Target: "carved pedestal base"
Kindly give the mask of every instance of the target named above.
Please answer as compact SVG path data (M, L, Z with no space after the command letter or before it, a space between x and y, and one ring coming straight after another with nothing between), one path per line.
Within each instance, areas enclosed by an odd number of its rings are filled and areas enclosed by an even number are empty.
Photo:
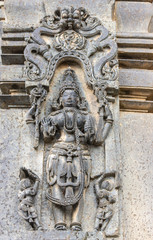
M36 239L43 240L79 240L106 240L106 239L101 232L85 232L87 233L82 232L78 232L74 231L75 232L69 231L54 231L56 230L51 231L47 231L43 230L45 231L26 231L26 234L24 231L23 233L21 232L18 234L18 238L14 237L17 235L13 236L12 234L11 239L14 239L23 240L27 239L38 240Z

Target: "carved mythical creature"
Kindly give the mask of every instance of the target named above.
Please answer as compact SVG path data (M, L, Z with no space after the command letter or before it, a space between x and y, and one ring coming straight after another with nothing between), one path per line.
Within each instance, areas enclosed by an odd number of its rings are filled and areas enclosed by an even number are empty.
M113 209L113 205L116 201L116 199L112 193L112 191L115 187L114 181L114 177L113 180L109 177L113 177L111 175L111 173L107 174L104 174L96 181L95 186L96 195L98 200L98 206L95 223L95 229L98 230L104 231L106 228L108 224L114 213Z
M24 51L24 55L26 60L26 73L30 81L37 81L46 80L50 81L59 62L65 58L76 59L81 63L85 71L87 83L91 86L99 80L104 81L108 80L113 81L117 78L117 72L118 74L117 65L118 63L116 59L117 51L117 45L112 36L110 36L109 32L96 17L92 17L83 7L76 9L71 7L69 8L57 9L52 16L45 16L41 22L41 26L35 29ZM54 41L50 45L44 40L43 35L49 36ZM101 56L96 61L96 52L102 52ZM90 60L91 55L95 60L94 62ZM107 48L107 53L103 50Z
M57 101L59 110L51 112L47 117L42 120L41 127L45 140L54 142L49 154L46 165L47 181L49 185L49 188L47 192L47 197L53 204L53 212L55 220L55 228L59 230L67 230L66 215L66 208L69 207L69 213L71 216L71 221L70 228L74 230L81 230L81 222L85 192L85 189L89 186L91 169L91 159L88 146L92 144L96 145L101 144L105 139L109 131L112 124L112 115L108 105L106 102L101 105L100 110L100 117L99 122L103 121L105 124L98 124L97 133L95 130L95 125L92 117L88 111L82 110L82 100L77 82L77 77L74 71L70 69L67 69L63 76L59 93L59 97Z
M39 185L39 180L38 176L29 169L23 168L21 168L20 171L20 189L18 195L18 196L20 203L18 209L19 215L31 225L33 229L37 230L38 229L42 229L42 228L39 222L38 217L34 204L34 200L35 196L37 193Z

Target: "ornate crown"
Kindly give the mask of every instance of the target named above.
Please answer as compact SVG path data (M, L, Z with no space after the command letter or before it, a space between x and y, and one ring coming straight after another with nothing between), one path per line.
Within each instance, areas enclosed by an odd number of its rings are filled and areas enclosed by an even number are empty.
M75 71L70 68L68 68L64 73L63 77L61 81L61 86L59 91L61 96L65 90L70 89L74 90L79 96L79 89L77 85L77 77L75 73Z

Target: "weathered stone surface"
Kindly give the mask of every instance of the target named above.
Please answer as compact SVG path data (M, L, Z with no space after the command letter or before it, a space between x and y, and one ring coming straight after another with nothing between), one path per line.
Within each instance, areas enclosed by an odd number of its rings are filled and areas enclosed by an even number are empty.
M136 69L120 69L119 80L120 86L125 86L138 87L149 88L153 88L153 75L152 71L148 70Z
M64 235L67 236L67 234L60 233L56 231L50 232L31 232L31 228L21 219L17 212L18 201L17 196L19 181L19 168L22 166L32 169L41 177L42 176L43 158L43 153L41 144L37 152L33 149L33 145L32 136L29 135L29 129L25 122L25 115L27 110L12 109L10 110L1 110L1 125L0 123L1 128L0 132L1 138L0 146L1 160L1 174L0 185L1 209L0 207L2 221L0 223L0 239L23 240L30 239L43 239L47 240L51 238L52 239L67 239L67 237L63 238ZM93 185L92 182L90 188L88 191L86 197L87 204L85 205L83 222L84 222L83 228L89 231L94 227L94 220L96 209L96 202L95 195L93 189ZM44 208L41 211L40 208L41 197L39 192L36 200L38 213L41 221L43 218L40 213ZM53 228L53 219L49 219L49 225L46 225L48 212L45 212L45 221L43 227L46 228ZM83 239L81 234L81 238L76 238L75 233L72 233L72 240L79 239ZM87 239L95 240L95 237L88 237ZM42 178L41 181L39 191L42 187ZM50 209L46 206L46 210L50 212ZM81 233L84 237L85 233ZM104 238L100 237L99 239L101 240ZM44 200L44 194L42 199Z
M126 111L138 111L149 112L153 112L153 88L152 81L153 83L152 75L153 77L152 71L148 70L130 69L120 69L119 81L120 83L120 109Z
M126 68L124 69L129 68L142 69L153 70L153 61L151 60L142 59L140 60L136 59L132 59L122 58L124 59L119 59L119 64L121 68Z
M16 81L23 81L21 80L23 77L23 65L12 65L10 66L2 65L0 66L1 76L1 81L9 81L7 82Z
M127 48L119 48L119 57L120 59L125 58L127 58L132 59L130 58L144 60L146 59L149 60L153 60L153 50L148 48L149 49L141 48L129 48L125 47Z
M36 172L38 176L41 176L42 168L42 160L43 158L42 145L37 152L33 149L32 138L29 131L28 127L25 122L25 118L26 110L13 109L11 110L1 110L0 115L1 126L0 133L1 137L0 142L0 170L1 174L0 181L0 196L1 202L0 209L1 213L0 230L0 236L4 235L6 239L10 239L15 240L11 236L7 238L10 233L22 231L21 225L19 228L21 221L24 229L26 226L17 213L17 209L18 203L17 195L19 183L19 168L22 166L32 169ZM40 213L39 202L40 194L37 199L37 204L38 214Z
M72 0L68 0L64 1L58 1L61 8L66 6L68 7L72 6L76 8L83 7L87 9L92 15L93 16L95 16L100 19L104 21L106 21L107 26L106 27L112 31L112 27L114 24L109 20L112 19L112 8L115 2L114 0L106 0L100 1L102 0L96 0L95 5L96 3L96 7L93 7L93 2L92 0L88 0L80 1L82 0L75 1L74 0L72 5ZM50 0L44 0L44 3L46 11L46 15L50 14L51 12L57 8L57 1L53 0L51 5Z
M117 39L118 47L132 47L139 48L137 47L144 48L152 48L153 46L153 40L151 39L149 39L150 36L149 35L151 34L149 34L145 37L149 37L148 38L148 39L143 39L144 36L142 35L140 35L138 39L136 38L130 38L130 35L128 39L128 35L127 34L127 38L122 38L122 37Z
M120 170L122 179L122 190L117 197L117 202L114 215L106 232L109 239L113 240L117 237L120 240L151 240L153 234L151 224L152 216L151 212L152 192L152 174L153 170L152 161L153 150L152 141L152 134L153 114L127 113L120 112L120 130L118 127L119 111L118 107L119 99L117 98L116 102L110 104L114 119L113 127L105 143L104 147L91 148L91 155L93 162L91 178L91 183L86 193L84 212L82 221L84 233L67 232L62 232L52 231L54 224L52 209L46 199L45 192L47 185L41 183L46 181L45 171L46 165L42 142L36 152L33 148L33 128L29 128L25 122L25 116L28 110L14 109L0 111L1 134L0 143L1 162L0 193L1 205L0 240L21 240L34 239L47 240L51 239L56 240L101 240L105 239L101 232L98 235L93 231L97 204L96 198L93 187L98 175L105 170L110 171L113 169ZM116 1L116 19L118 27L120 65L122 68L120 71L121 101L124 111L140 111L148 112L149 110L153 112L152 89L153 52L152 51L153 42L152 25L152 7L151 0L136 1L131 0L127 1ZM16 100L15 105L20 103L19 98L15 97L24 87L23 67L24 59L23 55L24 37L30 36L34 28L38 27L40 19L47 15L51 15L58 6L65 7L73 5L75 7L85 7L92 16L98 17L102 22L111 32L115 32L115 21L112 22L114 4L114 0L95 1L89 0L82 1L80 0L72 2L71 0L62 1L36 0L31 1L27 0L9 0L5 2L5 12L3 6L3 1L0 1L1 10L0 15L0 20L4 21L5 15L7 20L3 23L4 31L9 33L3 33L3 64L9 64L1 66L2 94L12 94L7 96L10 106L14 97ZM19 217L17 211L18 201L17 196L19 180L18 174L21 166L31 168L41 179L38 195L36 199L36 206L44 231L32 232L30 227ZM57 91L57 86L54 86L58 74L70 65L76 72L78 76L86 98L89 104L91 113L98 120L96 99L85 83L84 75L79 65L69 62L64 65L60 65L56 72L50 87L53 93ZM24 91L21 102L28 104L28 98ZM122 158L120 158L120 147L119 130L120 132L121 142ZM15 92L11 90L17 88ZM120 228L117 226L120 222ZM120 214L121 220L118 219ZM17 83L14 88L14 83Z
M29 26L34 26L38 24L41 18L44 16L45 12L44 6L43 4L43 0L32 0L34 1L24 0L19 1L17 0L7 0L9 1L5 1L4 8L5 8L6 20L7 24L14 26L20 26L25 27L31 25Z
M23 0L19 2L18 0L8 0L5 4L5 11L7 22L5 22L5 28L8 28L12 26L23 27L28 27L29 25L35 27L39 24L39 21L46 15L50 15L55 9L56 11L57 6L63 7L67 6L68 7L72 6L77 8L82 7L88 8L87 10L93 9L92 10L92 14L105 21L106 26L107 28L115 31L115 24L110 23L109 19L112 19L112 8L115 2L114 0L109 1L109 0L100 1L100 0L96 1L96 6L98 7L99 11L97 11L97 8L93 8L93 1L91 0L82 1L80 0L72 2L71 0L67 0L63 2L61 1L54 1L50 2L49 0L34 0L30 2L28 1L30 0Z
M13 35L15 31L19 32L26 31L31 26L36 27L39 21L46 13L41 8L41 4L36 7L36 3L40 3L42 1L25 2L25 6L17 6L17 1L14 2L10 1L5 5L6 9L7 22L4 27L6 32L12 32L7 34L4 34L2 46L3 51L2 60L2 64L10 65L15 64L16 66L16 72L14 66L11 68L3 67L5 73L2 76L3 93L11 93L11 87L6 90L7 86L6 82L13 83L12 78L18 83L23 77L21 71L22 71L23 57L22 51L25 44L23 34ZM21 116L17 120L16 128L19 128L19 136L12 136L12 140L16 140L16 146L19 156L14 159L10 155L10 161L14 160L18 166L12 170L16 179L14 180L19 182L18 175L18 171L21 166L32 169L41 179L42 182L39 189L41 190L36 198L36 206L38 210L38 216L43 227L49 231L54 227L53 211L46 199L46 178L45 174L46 162L45 156L42 156L43 153L41 144L37 151L33 150L33 145L32 138L33 132L31 127L31 135L26 139L25 135L29 135L28 128L25 124L25 111L12 109L5 112L2 118L2 124L12 128L18 113ZM83 213L82 226L84 233L79 233L77 239L95 239L96 237L99 239L104 239L101 232L97 233L93 232L94 228L95 217L97 206L96 197L94 193L94 180L105 170L104 147L100 146L95 148L91 146L91 156L93 160L93 166L90 187L87 189L85 201L85 205ZM50 85L50 93L57 93L58 88L57 88L59 73L61 74L65 69L65 67L71 66L77 72L82 88L83 95L87 99L91 113L98 120L98 108L97 99L87 85L85 79L84 74L80 66L76 63L69 61L64 64L59 66L58 65L53 81ZM13 229L14 220L11 223L6 220L6 213L4 212L5 223L2 229L3 238L9 239L11 232L13 239L17 238L22 239L21 235L26 238L29 238L27 230L31 229L29 225L25 223L17 214L17 207L18 203L17 196L17 187L14 189L11 185L11 180L10 183L10 188L12 187L14 191L14 196L13 203L15 208L10 212L9 219L13 218L13 213L15 214L16 218L15 228ZM109 1L98 1L98 5L105 11L97 11L97 9L93 12L93 16L99 17L103 24L113 33L115 29L115 23L112 22L112 8L114 1L109 2L110 4L105 4ZM106 145L107 170L116 168L116 152L115 143L113 142L116 132L115 127L110 134L110 138ZM118 196L116 197L115 212L113 217L107 228L107 234L109 237L118 235ZM67 233L66 235L61 237L59 233L38 232L36 236L47 238L50 233L52 239L64 239L68 239ZM44 1L44 5L47 13L51 15L57 7L57 2L52 2L52 6L49 1ZM86 7L86 2L79 1L74 3L74 7ZM116 91L113 95L113 99L117 92L117 84L116 87L113 80L109 87L112 92L115 87ZM30 16L33 9L35 9L35 13L32 20ZM75 234L73 232L69 239L74 239L76 238ZM10 165L8 163L7 170L10 175ZM67 7L72 5L70 1L67 1ZM9 124L9 120L12 116L11 127ZM89 7L94 3L88 1ZM16 15L14 13L18 7L19 10ZM115 106L116 110L118 109L118 101ZM15 146L12 150L15 157ZM111 165L109 169L109 159L111 159ZM65 7L65 2L59 5ZM11 14L8 9L8 6L12 10ZM18 21L21 17L25 20ZM113 51L116 51L116 44L115 46ZM5 138L10 138L6 134ZM109 154L109 149L111 146L111 151ZM7 158L7 153L5 153L5 158ZM4 122L4 117L6 118L6 122ZM35 239L34 235L30 235ZM93 37L92 32L90 37ZM35 165L35 160L38 163ZM116 121L116 115L114 119ZM15 40L13 43L12 39ZM11 197L12 192L10 194Z
M22 232L17 235L15 234L2 235L0 236L0 240L25 240L29 239L36 240L73 240L106 240L102 233L91 232L87 233L79 232L71 232L59 231L61 232L53 231L42 231L34 232L31 231L27 232ZM113 240L112 238L111 240Z
M133 239L134 240L151 240L153 235L152 221L153 217L152 205L153 183L153 179L152 175L153 169L153 163L152 159L153 153L153 134L152 130L153 120L153 114L131 113L121 113L120 116L121 143L122 165L122 192L123 196L122 213L122 220L121 220L123 228L123 239L129 240Z
M153 31L153 17L152 17L149 24L148 29L148 30L151 34Z
M153 6L151 3L139 2L128 2L123 1L125 2L116 2L116 11L117 31L120 32L148 32L148 28L152 14L153 10Z

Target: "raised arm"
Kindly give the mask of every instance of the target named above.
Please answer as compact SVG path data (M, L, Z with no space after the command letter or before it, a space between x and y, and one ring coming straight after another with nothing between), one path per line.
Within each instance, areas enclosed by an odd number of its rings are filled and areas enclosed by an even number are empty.
M36 195L38 190L39 184L39 179L36 179L36 180L32 188L31 189L31 195Z
M103 104L100 109L99 116L99 121L97 129L96 137L96 141L94 142L98 145L101 145L105 140L108 135L113 123L113 118L112 113L109 107L108 103L104 104Z

